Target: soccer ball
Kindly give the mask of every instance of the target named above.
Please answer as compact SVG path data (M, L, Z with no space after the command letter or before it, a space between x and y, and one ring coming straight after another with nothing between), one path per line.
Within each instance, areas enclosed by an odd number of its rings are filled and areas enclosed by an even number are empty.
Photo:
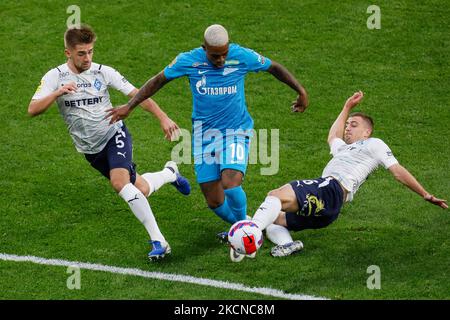
M229 243L234 250L238 253L247 255L256 252L261 246L263 242L263 237L262 232L256 224L250 220L241 220L232 225L229 231L228 235L228 239Z

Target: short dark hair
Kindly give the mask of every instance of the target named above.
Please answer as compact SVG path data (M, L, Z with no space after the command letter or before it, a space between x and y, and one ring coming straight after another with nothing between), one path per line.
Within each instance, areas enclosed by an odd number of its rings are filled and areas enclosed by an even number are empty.
M371 134L373 133L374 127L374 122L372 118L366 114L361 112L354 112L349 115L349 117L361 117L369 126L371 130Z
M64 43L66 48L75 48L76 45L81 44L88 44L92 43L96 41L96 36L92 28L89 25L83 24L78 28L76 27L72 27L67 29L64 35Z

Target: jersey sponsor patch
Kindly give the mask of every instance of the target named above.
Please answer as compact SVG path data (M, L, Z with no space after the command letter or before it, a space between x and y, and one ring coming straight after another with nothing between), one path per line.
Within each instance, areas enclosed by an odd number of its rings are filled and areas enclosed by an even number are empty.
M67 107L73 107L88 106L95 105L101 103L104 97L103 97L99 96L101 97L87 98L75 100L66 100L64 101L64 105Z
M196 68L200 66L208 66L208 63L206 62L194 62L192 65L192 67Z
M225 63L225 65L238 65L240 63L239 60L226 60Z
M70 75L71 74L67 71L68 72L60 72L58 75L59 79L65 78L66 77Z
M92 86L91 83L77 83L77 88L90 88Z

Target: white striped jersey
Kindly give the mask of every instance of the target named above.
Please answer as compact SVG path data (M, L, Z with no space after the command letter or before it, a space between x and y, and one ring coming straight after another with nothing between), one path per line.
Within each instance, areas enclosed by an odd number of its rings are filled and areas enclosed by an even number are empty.
M66 63L47 72L42 79L41 82L32 99L40 99L45 97L55 91L60 87L71 82L76 83L77 88L77 92L72 94L66 94L58 97L56 101L61 115L66 123L70 134L78 152L89 154L94 154L101 151L122 125L121 121L110 126L109 119L104 119L106 110L112 107L108 90L111 87L127 95L136 88L131 84L118 72L109 66L92 63L90 69L78 74L72 72Z
M333 156L323 171L322 177L326 177L331 176L338 180L341 184L348 192L347 201L351 201L355 193L371 173L381 164L387 169L391 166L398 163L391 150L381 139L375 138L370 138L358 141L351 144L346 144L342 139L336 138L332 141L330 148Z

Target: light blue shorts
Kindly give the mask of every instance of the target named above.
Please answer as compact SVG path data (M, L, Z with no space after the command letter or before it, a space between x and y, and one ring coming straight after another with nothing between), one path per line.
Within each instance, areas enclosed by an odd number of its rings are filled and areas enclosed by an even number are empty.
M202 183L219 180L221 179L221 172L225 169L231 169L239 171L245 174L247 168L251 138L248 136L235 135L237 136L228 136L221 140L212 142L202 146L202 153L198 155L194 155L195 170L197 183Z

